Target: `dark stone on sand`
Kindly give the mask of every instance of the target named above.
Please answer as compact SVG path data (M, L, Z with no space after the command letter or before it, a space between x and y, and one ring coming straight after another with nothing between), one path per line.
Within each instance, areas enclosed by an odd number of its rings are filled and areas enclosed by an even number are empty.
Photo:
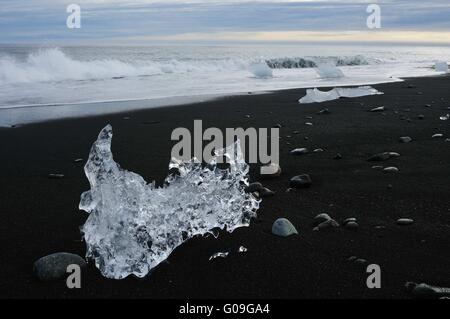
M245 190L248 194L249 193L257 192L264 188L264 187L261 183L257 182L255 182L248 185Z
M333 219L329 219L321 223L317 226L312 229L315 231L317 231L330 228L335 228L339 227L339 223Z
M328 108L324 108L326 109L323 109L317 112L317 114L322 115L326 114L330 114L330 112Z
M405 285L406 290L410 293L413 298L424 299L450 299L450 288L446 287L433 286L423 283L418 284L413 282L407 282Z
M309 175L307 174L303 174L301 175L295 176L291 178L290 182L290 186L294 188L307 188L311 186L312 185L312 181Z
M401 218L396 221L397 225L404 226L411 225L415 222L414 221L413 219L405 218Z
M274 196L275 194L276 193L271 190L265 187L264 187L258 191L259 195L260 198L264 198Z
M272 228L272 233L275 235L282 237L287 237L296 234L298 234L298 232L291 222L288 219L284 218L279 218L273 223Z
M338 153L332 158L335 160L339 160L343 158L343 156L339 153Z
M367 260L365 259L359 258L355 260L354 263L358 264L363 265L367 263Z
M272 127L275 128L282 128L282 125L278 123L279 124L276 124Z
M321 213L314 217L313 226L318 226L320 224L324 222L332 219L329 214L325 213Z
M65 175L61 174L52 173L48 175L48 178L51 179L61 179L65 177L63 176Z
M356 222L357 220L356 218L352 217L348 218L347 218L341 223L344 225L345 225L350 222Z
M408 143L412 141L412 138L408 136L403 136L405 137L400 137L399 140L401 143Z
M345 228L350 230L354 230L358 229L359 226L357 222L355 221L349 221L351 222L347 222L345 225Z
M84 259L78 255L64 252L56 253L41 258L36 261L33 266L33 272L37 279L44 281L50 281L62 279L66 276L67 267L70 265L75 264L82 268L86 267L86 263Z
M434 289L430 286L422 283L423 284L418 284L410 282L407 282L405 285L406 290L415 298L420 298L418 299L425 298L430 298L434 297L436 293Z
M379 153L372 156L367 160L373 162L385 161L393 157L396 157L401 156L397 153L393 152L382 152L384 153Z
M309 153L309 150L306 148L297 148L290 151L291 156L292 155L297 155L295 156L303 155Z
M423 118L424 120L424 115L420 114L422 115L418 115L418 119L422 120Z

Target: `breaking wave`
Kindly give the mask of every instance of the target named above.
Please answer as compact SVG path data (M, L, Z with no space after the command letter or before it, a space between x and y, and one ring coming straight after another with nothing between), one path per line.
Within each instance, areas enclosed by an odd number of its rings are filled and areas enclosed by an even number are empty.
M316 57L304 58L300 57L296 58L277 58L265 60L268 66L273 69L285 69L308 68L314 68L323 63L333 63L337 66L346 66L367 65L371 64L376 61L370 61L362 55L356 55L358 56L340 57Z
M342 57L318 57L304 58L300 57L288 58L254 59L250 58L182 60L145 60L129 62L116 59L96 59L83 61L72 58L56 47L51 49L43 49L30 54L25 59L21 61L6 55L0 56L0 85L5 84L43 82L55 82L69 80L90 80L113 79L127 77L154 76L171 73L177 74L251 71L251 66L257 63L265 63L269 68L276 69L313 68L324 62L330 63L340 66L362 65L371 64L364 56Z

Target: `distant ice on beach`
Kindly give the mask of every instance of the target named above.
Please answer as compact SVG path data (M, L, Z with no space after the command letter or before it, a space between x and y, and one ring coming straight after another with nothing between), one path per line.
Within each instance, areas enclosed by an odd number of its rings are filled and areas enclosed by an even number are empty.
M195 159L184 163L173 158L169 168L177 170L179 174L168 175L163 187L156 187L154 182L148 184L140 175L123 169L115 162L111 150L112 128L109 124L100 133L97 140L93 145L84 170L92 188L81 195L79 208L90 214L81 229L87 248L86 258L95 260L95 264L105 278L122 279L130 275L143 278L157 265L168 258L174 249L187 240L197 235L215 234L214 231L221 229L230 232L239 227L249 226L251 218L256 216L256 212L259 207L259 200L245 192L249 167L245 161L238 142L218 152L208 166L204 167ZM217 158L223 156L228 159L229 169L221 169L216 166Z
M16 126L22 124L62 118L98 115L145 108L172 105L172 100L185 101L184 105L222 96L298 88L358 86L400 81L402 77L436 75L435 61L450 61L450 47L313 44L289 44L204 46L198 45L162 46L77 46L57 47L25 45L17 46L0 45L0 126Z
M448 64L446 61L440 61L435 63L435 70L438 72L448 72L449 69Z
M341 78L345 76L344 74L335 64L331 63L320 63L322 64L318 64L317 68L315 69L317 73L321 78L326 78L324 79L331 78L335 78L333 79Z
M307 89L306 95L299 100L299 103L303 104L312 103L319 103L332 100L338 99L342 97L351 98L356 97L360 97L369 95L384 94L370 86L360 86L362 87L350 88L335 88L329 91L321 91L316 88L312 89Z
M253 74L256 78L269 78L273 77L273 72L271 68L264 62L259 62L261 63L254 63L250 65L249 69Z

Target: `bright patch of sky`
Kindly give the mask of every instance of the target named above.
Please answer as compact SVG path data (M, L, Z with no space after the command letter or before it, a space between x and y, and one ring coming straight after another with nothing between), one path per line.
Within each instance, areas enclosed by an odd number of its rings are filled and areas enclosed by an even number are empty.
M178 41L182 40L197 41L288 41L321 39L325 41L360 41L370 39L377 41L426 41L450 43L450 1L446 0L389 0L373 1L355 0L329 1L315 0L186 0L0 0L0 43L38 43L42 44L55 42L74 43L86 42L91 43L103 42L108 43L134 41ZM377 3L381 7L382 28L377 30L368 30L366 24L367 14L366 9L369 3ZM69 30L66 26L67 13L65 8L73 2L81 6L82 28Z

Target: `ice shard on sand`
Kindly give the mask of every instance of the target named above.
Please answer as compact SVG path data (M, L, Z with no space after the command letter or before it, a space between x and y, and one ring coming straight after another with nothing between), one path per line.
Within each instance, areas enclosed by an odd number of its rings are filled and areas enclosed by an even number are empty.
M80 208L90 214L81 229L87 247L86 258L94 260L96 266L105 277L119 279L132 275L139 277L145 277L150 270L166 259L176 247L196 235L214 234L213 230L222 229L230 232L239 227L248 226L252 217L256 217L256 212L259 207L259 201L250 194L245 193L244 188L248 185L247 176L249 168L242 155L239 141L218 152L210 163L204 166L195 159L185 162L172 159L169 167L178 169L179 174L168 175L163 187L156 187L154 182L148 183L138 174L122 169L113 159L111 150L112 128L109 124L100 133L97 140L93 145L84 170L92 188L81 195ZM228 159L229 167L224 170L216 166L218 156L224 156Z

